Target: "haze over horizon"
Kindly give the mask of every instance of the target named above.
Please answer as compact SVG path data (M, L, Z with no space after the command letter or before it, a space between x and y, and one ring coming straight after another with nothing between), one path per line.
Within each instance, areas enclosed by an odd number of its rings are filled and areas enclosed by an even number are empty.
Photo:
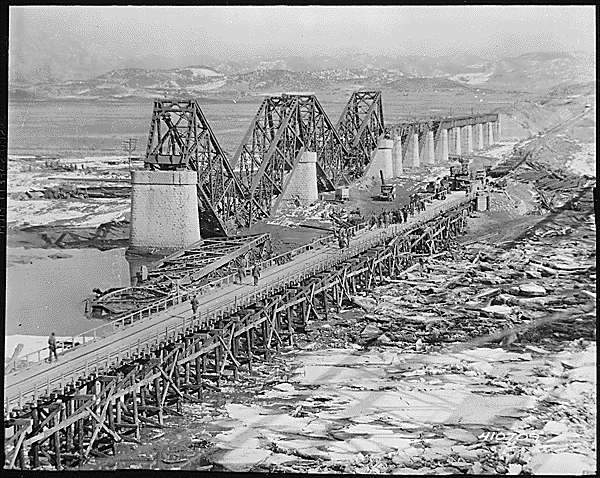
M31 37L65 35L82 42L91 51L108 51L123 56L156 55L177 58L197 54L205 54L221 60L233 60L297 56L306 57L321 55L339 56L354 53L394 56L418 55L431 56L461 56L474 55L491 59L537 52L595 52L595 6L589 6L367 6L353 7L349 6L193 7L123 7L119 6L93 7L36 6L32 7L10 7L9 48L18 48L19 42Z

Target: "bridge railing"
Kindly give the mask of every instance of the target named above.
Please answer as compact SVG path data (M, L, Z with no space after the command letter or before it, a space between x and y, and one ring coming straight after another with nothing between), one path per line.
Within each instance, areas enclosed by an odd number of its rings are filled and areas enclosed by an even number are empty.
M143 308L122 316L113 321L72 337L70 341L57 341L57 349L61 354L94 342L109 335L113 334L129 325L133 325L157 313L187 300L194 294L201 296L215 289L234 282L236 274L232 273L202 286L157 301ZM290 261L298 255L308 251L328 244L335 241L335 234L331 234L261 262L261 269L269 268L275 265L280 265ZM47 347L29 353L22 357L18 358L5 366L5 374L33 364L43 362L49 351ZM440 212L444 208L449 208L454 206L445 203L434 206L418 216L419 220L411 223L411 226L430 219ZM369 228L365 222L350 228L351 232L355 233ZM408 224L392 226L395 235L403 226L408 228Z
M44 392L49 393L56 386L62 387L82 376L88 376L91 372L102 373L123 360L148 351L151 347L185 332L187 328L198 325L202 326L243 309L283 289L292 283L297 283L317 273L328 269L380 244L406 230L411 229L430 220L440 213L450 210L474 198L474 193L435 205L419 215L415 222L391 225L374 236L361 239L346 248L324 260L318 258L307 262L301 270L288 273L272 282L247 293L238 294L229 303L216 307L208 308L194 318L184 318L179 322L165 327L164 331L158 330L111 353L96 353L87 358L85 364L75 368L68 374L64 374L52 380L48 379L44 385L21 391L15 396L5 396L6 413L16 406L22 407L23 401L35 397ZM128 314L134 324L144 319L142 312L160 311L169 304L181 303L180 298L192 292L188 291L181 295L162 300L140 311ZM310 244L326 244L326 238L322 238ZM307 251L310 245L306 245L295 249ZM365 229L366 225L362 224L354 229ZM330 243L334 235L330 235L328 240ZM123 327L128 322L122 321Z
M158 300L147 306L119 317L112 321L72 337L68 340L57 341L57 353L63 354L74 349L79 348L115 333L129 325L138 323L158 312L166 310L171 307L187 300L194 294L202 296L216 289L235 282L236 273L232 273L209 283L183 292L173 294L163 299ZM335 234L331 234L261 262L261 269L265 269L291 261L296 256L305 252L325 245L335 240ZM47 361L49 357L49 350L47 346L17 358L5 366L5 373L9 373L36 363ZM352 230L359 230L362 225L352 227Z

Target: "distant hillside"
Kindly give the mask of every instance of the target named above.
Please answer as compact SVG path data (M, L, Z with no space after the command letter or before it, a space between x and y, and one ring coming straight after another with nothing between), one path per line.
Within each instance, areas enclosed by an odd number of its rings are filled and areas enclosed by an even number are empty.
M404 77L383 84L385 87L399 90L416 91L446 90L469 89L470 87L461 83L444 78L416 78Z
M513 58L506 58L491 62L486 62L470 66L463 72L453 75L450 79L472 85L482 85L492 88L514 89L518 90L537 91L563 83L577 83L595 80L595 59L590 55L574 55L563 53L530 53Z
M595 96L597 89L597 85L596 81L590 81L590 82L567 85L562 85L551 88L546 94L546 96L551 97L563 98L571 96L575 97L578 96Z
M202 54L186 55L176 59L155 54L142 56L121 55L89 43L68 30L49 36L30 30L27 35L11 34L9 49L9 83L44 83L57 81L88 80L113 70L128 68L135 68L153 70L180 68L190 65L212 65L219 63L211 56Z
M294 72L286 70L274 69L276 70L259 70L244 74L231 76L227 81L227 87L243 90L258 91L266 91L276 89L290 90L293 89L322 89L328 87L329 83L323 79L315 72Z
M473 86L489 89L540 92L556 87L595 81L595 56L587 54L533 53L491 61L474 55L431 57L417 55L394 57L361 53L333 57L327 55L222 61L205 54L186 55L176 59L154 54L141 57L125 57L84 42L66 31L49 37L33 34L10 42L9 95L11 99L152 97L176 94L180 95L205 93L222 98L238 98L263 92L326 89L336 84L351 83L367 87L412 90L462 89Z

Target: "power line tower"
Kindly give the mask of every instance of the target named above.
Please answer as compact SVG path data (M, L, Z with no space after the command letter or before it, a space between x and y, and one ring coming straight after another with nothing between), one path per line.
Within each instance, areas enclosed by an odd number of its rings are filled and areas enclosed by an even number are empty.
M129 167L130 171L132 169L131 158L131 153L137 149L138 139L136 138L129 138L127 139L122 141L123 148L128 154Z

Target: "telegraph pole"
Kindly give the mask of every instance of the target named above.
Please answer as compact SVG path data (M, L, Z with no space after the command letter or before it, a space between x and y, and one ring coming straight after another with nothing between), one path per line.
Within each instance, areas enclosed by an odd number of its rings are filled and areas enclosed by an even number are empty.
M127 139L122 141L123 149L128 153L129 167L130 171L132 169L131 158L131 153L137 149L138 138L129 138Z

